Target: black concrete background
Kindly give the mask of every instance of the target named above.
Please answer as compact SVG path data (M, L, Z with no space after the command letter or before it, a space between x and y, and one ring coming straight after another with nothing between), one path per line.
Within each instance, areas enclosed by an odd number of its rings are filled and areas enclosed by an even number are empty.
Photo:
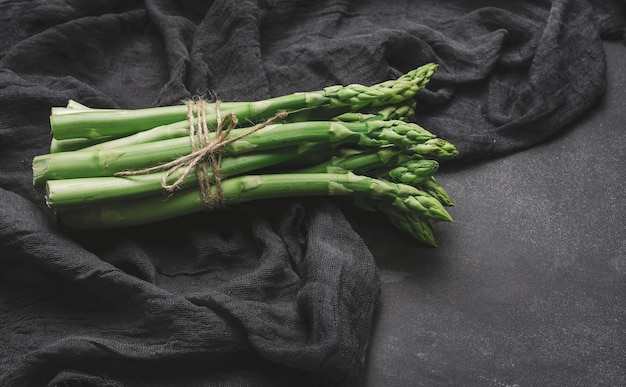
M455 220L454 224L439 224L436 229L439 245L437 249L418 247L410 239L395 233L393 228L371 227L372 217L350 212L349 218L373 251L383 279L382 295L370 346L366 378L368 386L626 386L626 241L625 178L626 156L626 46L622 43L606 43L608 62L608 89L602 103L564 134L543 145L497 160L465 168L443 169L437 175L458 205L450 211Z

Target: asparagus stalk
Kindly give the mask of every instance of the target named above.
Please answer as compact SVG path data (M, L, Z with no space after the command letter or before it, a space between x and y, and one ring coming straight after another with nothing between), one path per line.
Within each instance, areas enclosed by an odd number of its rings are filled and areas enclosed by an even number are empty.
M50 148L51 153L84 149L93 149L112 148L187 136L189 128L188 120L167 124L126 136L118 138L110 136L105 136L93 138L74 138L59 140L53 137ZM286 118L284 122L326 121L332 119L349 122L380 120L404 120L414 114L416 102L412 100L409 104L397 106L393 105L385 107L376 114L368 114L351 111L349 106L344 106L320 109L312 108L302 109L292 113ZM66 108L53 108L53 115L76 113L82 111L93 111L110 112L119 110L107 109L92 109L71 100ZM229 106L236 106L234 102Z
M116 139L109 137L102 137L94 139L72 139L62 140L52 139L51 153L73 150L85 149L89 150L96 149L108 149L181 137L189 136L189 124L187 120L161 126ZM394 106L387 107L376 114L367 114L355 112L343 113L350 108L342 107L322 110L306 109L289 115L284 121L288 123L311 121L327 121L332 119L347 122L356 122L390 120L403 120L408 115L413 114L415 103L410 105Z
M433 156L439 158L445 158L457 156L458 152L454 146L454 145L447 141L439 138L434 138L425 141L410 148L411 151L417 155L426 156Z
M428 146L419 151L425 155L427 150L437 155L448 155L456 151L452 145L443 140L432 142L434 135L416 125L400 121L369 121L360 123L318 122L307 122L270 125L244 138L224 147L223 152L227 155L239 155L253 151L257 152L295 146L309 146L314 143L324 143L337 145L347 143L357 144L363 146L385 146L391 144L412 149L422 144L431 141ZM33 182L36 187L41 186L46 180L88 177L111 176L117 172L144 168L168 162L191 153L191 145L188 138L173 139L111 149L84 150L36 156L33 160ZM234 137L250 129L233 130L228 138Z
M416 104L413 100L410 104L406 105L395 106L395 105L386 107L375 114L366 114L366 113L350 111L336 116L335 119L340 121L351 122L360 121L393 120L405 120L410 116L414 114L414 111Z
M95 109L79 103L76 101L70 99L65 107L51 107L51 115L74 114L83 111L112 111L116 109Z
M427 218L440 221L451 221L451 217L440 203L424 192L413 187L349 173L331 174L327 173L315 174L289 174L250 175L234 177L222 181L224 205L233 205L249 201L273 198L304 196L360 196L383 201L403 212L418 213ZM176 195L164 199L162 195L119 202L102 203L71 211L63 211L58 214L64 227L75 229L93 229L134 226L172 218L205 210L200 191L196 189L180 190ZM216 193L213 185L212 192L214 198Z
M116 139L109 136L92 139L82 138L59 140L53 138L51 142L51 153L83 149L108 149L181 137L189 136L189 124L187 120L161 126ZM346 112L350 107L342 107L323 109L304 109L288 116L284 121L289 122L320 121L334 120L349 122L387 120L403 120L414 113L415 101L408 105L386 107L376 114L367 114L356 112Z
M116 109L95 109L66 114L54 114L50 116L50 124L54 138L61 140L76 138L92 139L102 137L118 137L161 126L186 120L188 109L186 105L169 106L130 110ZM223 110L237 112L243 116L249 109L248 104L237 102L225 102L220 105ZM215 125L215 103L208 103L207 110L207 119Z
M76 138L69 139L63 140L58 140L53 137L50 143L50 153L56 153L79 150L87 147L102 143L113 139L110 137L102 137L94 139Z
M401 211L385 202L363 197L356 197L351 200L352 205L358 208L371 212L379 212L385 214L392 225L398 229L407 233L414 238L432 247L437 247L432 226L432 221L418 214Z
M371 86L355 84L344 86L337 85L325 88L319 91L299 93L253 102L222 104L223 113L233 112L240 121L257 121L271 117L281 111L296 111L309 108L330 108L347 107L357 111L366 108L398 104L411 99L427 83L438 66L431 63L420 67L394 80L387 81ZM121 137L163 125L185 120L187 115L187 105L131 110L118 110L109 112L95 111L87 111L74 114L51 115L50 122L54 137L59 140L73 138L95 138L105 136ZM217 118L214 104L207 106L207 124L215 127Z
M93 139L87 138L74 138L62 140L52 139L51 144L51 153L57 153L63 151L86 149L86 150L119 148L126 146L177 138L189 136L189 121L185 120L138 132L134 134L118 138L109 136L98 137ZM302 122L307 121L306 117L302 114L306 112L300 112L300 114L291 114L283 122ZM333 117L333 115L317 115L318 120L323 117L327 120Z
M307 167L302 168L297 171L299 173L338 173L352 171L362 173L369 170L389 165L397 165L400 159L406 158L396 147L389 147L376 150L343 149L341 155L332 157L320 163Z
M89 150L98 149L108 149L132 145L159 141L176 138L184 137L189 135L189 125L188 121L179 121L168 125L164 125L129 136L118 138L107 136L92 138L73 138L62 140L52 139L50 149L51 153L55 153L85 149Z
M454 206L455 203L450 197L444 188L432 176L429 178L422 182L418 187L439 201L446 206Z
M313 166L300 169L298 172L303 173L340 172L353 171L361 173L383 169L383 172L376 175L379 177L384 178L395 182L412 185L416 185L421 183L435 174L440 164L435 160L427 159L413 160L399 149L393 147L389 147L374 151L364 151L351 149L340 156L333 157L326 161Z
M191 153L191 144L188 137L181 137L168 140L158 141L109 149L96 149L37 156L33 161L33 177L35 186L41 186L46 180L91 177L113 176L116 172L141 169L171 161ZM317 123L301 123L285 125L271 125L249 136L242 141L237 141L224 149L224 153L231 155L242 154L248 152L297 146L301 144L309 144L321 141L328 142L332 132L341 132L336 123L324 125ZM232 132L230 137L234 137L250 129L240 129ZM353 141L358 141L358 133L350 132L349 135L355 136ZM293 134L289 137L285 137L288 132Z
M437 247L436 241L434 235L432 224L429 220L422 217L416 214L397 211L391 208L380 208L380 211L386 214L391 223L397 228L406 232L414 238L419 240L432 247Z
M64 207L76 206L80 207L85 205L108 201L121 200L163 194L162 184L167 172L156 172L142 175L118 177L93 177L69 179L51 180L46 181L46 201L49 207L56 209ZM222 178L230 177L265 168L301 157L306 154L317 152L327 147L323 145L317 145L307 149L298 147L288 148L266 153L258 153L224 158L221 164L220 173ZM198 185L197 176L194 169L179 188L195 187ZM174 181L180 178L183 173L181 169L170 176L168 181ZM214 173L211 169L207 170L209 181L214 182Z
M386 175L393 181L414 186L421 183L433 176L439 168L439 163L435 160L421 159L423 160L415 160L409 161L399 166L388 171Z

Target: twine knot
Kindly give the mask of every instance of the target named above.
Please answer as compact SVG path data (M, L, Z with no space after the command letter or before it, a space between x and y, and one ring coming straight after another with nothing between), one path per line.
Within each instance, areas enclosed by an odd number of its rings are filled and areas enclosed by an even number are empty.
M167 163L153 167L132 171L117 172L114 176L131 176L166 171L161 183L162 188L171 193L183 184L191 172L195 170L202 199L205 206L212 207L224 205L224 195L221 182L222 178L221 174L222 152L226 146L268 126L274 122L287 116L287 112L280 112L271 118L243 133L234 137L228 138L232 131L238 124L238 119L234 113L230 112L222 119L219 99L215 103L216 127L213 137L208 127L206 117L207 103L205 99L187 100L187 117L190 129L189 134L191 145L191 153ZM180 177L172 183L167 183L171 176L179 170L183 171ZM212 193L212 181L215 186L215 197Z

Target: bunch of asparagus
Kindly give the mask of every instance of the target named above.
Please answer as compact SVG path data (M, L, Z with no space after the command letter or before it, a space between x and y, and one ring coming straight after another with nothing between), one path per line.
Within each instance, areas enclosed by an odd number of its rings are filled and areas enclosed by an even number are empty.
M203 168L211 185L207 188L211 197L220 197L220 207L261 199L302 196L342 196L361 208L386 213L392 224L428 245L436 246L432 226L435 221L452 221L444 207L454 204L433 176L439 167L437 160L457 155L455 146L407 120L414 113L416 93L425 86L436 69L436 64L426 64L396 79L371 86L356 85L333 86L317 91L292 94L255 102L218 102L193 105L209 128L222 127L230 117L231 128L224 140L233 139L219 150L219 172L201 163L191 169ZM72 229L93 229L132 226L163 220L212 208L207 206L200 188L200 173L185 174L183 169L153 170L149 168L174 162L193 153L192 140L196 139L187 105L131 110L89 108L70 100L67 107L52 107L50 120L53 137L49 153L35 157L32 164L34 187L44 190L48 206L54 210L63 226ZM172 190L171 181L179 181Z

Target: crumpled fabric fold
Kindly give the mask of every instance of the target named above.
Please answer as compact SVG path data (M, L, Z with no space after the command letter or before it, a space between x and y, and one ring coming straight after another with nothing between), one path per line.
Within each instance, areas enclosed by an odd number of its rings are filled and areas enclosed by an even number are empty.
M419 98L414 121L459 147L459 162L483 160L519 151L554 137L592 108L604 92L605 62L601 39L623 39L623 6L622 2L569 0L494 3L490 6L466 1L399 1L384 4L374 1L215 0L210 2L160 0L75 2L62 0L0 3L0 275L0 384L20 386L252 385L257 386L349 386L362 384L368 345L380 292L380 281L372 253L341 212L341 203L321 198L264 201L130 229L71 233L61 229L32 185L31 159L49 151L49 107L65 105L69 99L97 108L137 108L175 104L194 95L239 101L260 99L337 84L382 82L433 60L440 68Z

